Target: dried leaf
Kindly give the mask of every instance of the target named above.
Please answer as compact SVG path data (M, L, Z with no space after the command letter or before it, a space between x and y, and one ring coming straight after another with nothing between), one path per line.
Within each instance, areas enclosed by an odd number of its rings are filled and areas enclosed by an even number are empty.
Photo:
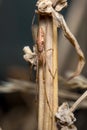
M70 126L69 128L69 126L65 126L60 129L62 130L77 130L76 126L74 125Z
M55 11L59 11L58 12L62 10L63 8L67 7L67 0L59 0L57 3L56 8L55 6Z
M36 65L36 61L37 61L35 49L34 47L34 52L32 52L29 46L25 46L23 49L23 50L25 54L24 53L23 57L26 61L32 63L30 64Z
M56 22L58 27L61 27L63 31L66 38L68 39L75 49L78 55L79 59L76 71L75 71L69 79L69 80L75 77L76 76L78 76L81 72L85 63L85 58L83 53L78 43L78 42L74 36L69 29L62 15L58 13L53 10L52 14L54 18L54 19Z
M52 2L49 0L42 0L44 1L40 0L36 3L37 8L38 6L38 11L41 13L45 14L45 13L49 14L52 13Z
M52 0L39 0L36 4L37 8L38 6L38 11L44 14L47 13L47 14L51 14L53 10L53 9L52 5L55 4L50 1ZM67 6L67 0L60 0L56 2L55 10L59 12L60 11L65 7Z
M71 77L69 79L75 78L74 77L79 75L81 72L85 63L85 60L84 55L78 43L78 42L74 36L70 31L62 15L60 22L62 23L60 24L65 36L71 43L74 47L78 55L79 59L76 71L75 71Z
M61 126L70 126L76 121L76 117L75 119L74 115L70 110L68 103L64 103L59 107L58 111L55 116L56 116L57 120L57 123Z

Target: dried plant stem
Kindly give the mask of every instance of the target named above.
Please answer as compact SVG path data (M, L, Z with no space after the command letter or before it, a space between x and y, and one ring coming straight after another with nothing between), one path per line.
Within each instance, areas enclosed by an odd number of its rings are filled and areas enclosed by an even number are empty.
M54 76L53 83L53 106L52 104L53 108L53 113L55 114L58 109L58 50L57 37L57 29L53 20L53 72ZM56 127L54 117L53 118L53 130L56 130Z
M85 100L83 99L87 97L87 91L85 91L81 97L76 101L70 109L70 111L73 111L71 112L75 111L75 110L81 102L83 100Z
M45 39L46 41L45 46L46 60L45 73L42 66L42 69L39 69L39 108L38 125L38 130L55 130L57 129L56 126L54 118L54 113L58 112L57 111L58 103L58 96L57 92L58 93L57 89L58 85L57 68L57 59L54 59L58 57L54 55L58 54L56 49L56 54L55 51L56 45L53 45L57 43L57 37L56 39L57 35L56 33L56 36L54 32L55 30L57 34L57 32L54 27L53 24L52 18L48 16L47 15L45 21L43 20L45 22L43 22L46 26L46 39ZM41 70L45 75L45 85L43 82L42 73L40 76ZM40 26L42 26L41 23L41 18L39 22ZM52 73L54 77L53 78L50 72L52 72ZM45 89L45 90L42 89L46 88ZM46 94L45 93L46 90ZM47 96L45 95L47 94ZM47 51L48 50L50 51Z
M39 68L39 104L38 117L38 130L42 130L43 129L43 125L44 111L44 89L43 78L40 77L43 77L43 69L41 68ZM42 80L41 81L41 79L42 79Z
M53 85L53 80L51 75L49 71L49 68L52 73L52 19L51 17L47 17L46 20L46 27L47 25L46 30L47 28L46 33L46 44L45 49L50 51L48 52L46 52L46 70L45 77L46 77L45 81L45 85L48 98L48 101L50 105L50 107L49 109L49 107L47 101L46 99L45 101L45 112L44 115L45 113L44 122L44 129L42 130L50 130L52 126L52 111L50 111L50 109L51 108L52 109L52 97L53 99L52 95ZM51 50L49 50L50 48Z
M44 110L45 102L45 94L44 87L45 89L44 78L44 74L43 65L41 66L37 66L39 67L38 70L38 78L39 76L38 82L39 80L38 89L38 94L39 96L38 101L39 99L38 104L38 130L43 130L44 122L44 118L45 108ZM44 17L40 16L39 17L39 27L42 27L44 30L45 33L45 26L47 26L43 23L45 23Z
M39 104L38 109L39 107L38 114L38 130L57 130L58 128L57 129L55 121L54 119L56 111L57 113L58 103L58 71L58 66L57 62L58 58L57 42L57 29L55 25L54 24L52 17L47 15L45 16L41 15L39 19L39 27L43 27L45 35L45 53L46 65L45 63L44 68L42 65L39 69L38 67L39 73ZM43 75L44 77L44 82L43 79Z

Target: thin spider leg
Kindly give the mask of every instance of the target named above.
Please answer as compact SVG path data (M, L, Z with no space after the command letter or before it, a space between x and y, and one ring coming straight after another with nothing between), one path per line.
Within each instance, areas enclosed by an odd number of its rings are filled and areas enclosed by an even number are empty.
M44 74L45 70L45 66L44 62L43 63L43 79L44 89L46 100L47 103L49 108L50 112L53 114L50 104L48 97L47 90L46 92L45 80L45 72ZM44 56L43 57L43 61L44 61ZM45 52L44 51L44 53L45 53ZM45 56L46 56L46 55L45 54Z
M54 79L57 72L57 68L54 73L54 75L52 72L48 64L48 69L53 79ZM46 54L48 51L54 51L54 50L50 48L51 49L46 50Z
M54 79L57 72L57 68L54 73L54 75L52 72L49 66L48 65L48 69L53 79Z
M37 59L36 71L36 103L38 100L38 61Z

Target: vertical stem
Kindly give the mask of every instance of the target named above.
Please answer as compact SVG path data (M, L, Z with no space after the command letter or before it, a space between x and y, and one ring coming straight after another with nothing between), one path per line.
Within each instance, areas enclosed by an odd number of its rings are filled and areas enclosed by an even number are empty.
M51 75L49 71L49 68L52 73L52 34L53 36L52 29L52 18L51 17L47 17L46 20L46 43L45 47L46 53L46 68L45 77L46 77L45 81L45 85L47 96L48 99L47 98L45 102L45 111L44 115L45 113L44 122L44 129L42 130L51 130L52 122L52 110L51 112L52 108L52 94L53 84L53 80ZM49 101L48 102L47 104L47 100ZM49 103L49 106L48 104Z
M57 129L54 117L55 117L55 113L57 112L58 104L58 57L57 40L57 29L53 21L52 17L46 16L40 16L39 21L39 27L42 27L44 29L45 35L45 45L46 65L45 63L44 68L43 70L43 66L39 66L38 70L39 70L38 76L39 78L39 97L38 114L38 130L57 130ZM45 84L43 81L43 75L45 75Z
M53 108L53 113L55 114L57 112L58 108L58 49L57 36L57 28L53 20L53 72L54 76L53 85L53 106L52 104ZM53 119L53 129L51 130L56 130L57 129L56 126L54 116Z
M45 95L44 86L45 88L44 84L45 86L43 79L44 81L43 76L44 74L43 65L39 66L38 65L38 69L39 73L38 71L39 82L38 87L39 85L38 90L39 92L39 96L38 101L39 99L38 104L38 130L43 130L44 121L44 117L45 109L44 110L45 102ZM39 16L39 27L42 27L44 31L45 34L45 26L47 25L44 24L45 22L44 18L45 20L45 18L41 16Z
M43 68L41 68L43 67L39 68L39 106L38 110L39 108L38 113L38 130L43 130L43 126L44 114L44 90L43 77ZM42 80L41 81L41 79L42 79Z

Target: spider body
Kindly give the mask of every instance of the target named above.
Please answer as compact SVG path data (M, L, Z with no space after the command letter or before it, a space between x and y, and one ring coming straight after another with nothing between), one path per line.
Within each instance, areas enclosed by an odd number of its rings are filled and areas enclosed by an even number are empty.
M38 32L36 43L37 47L37 52L39 65L41 65L45 64L45 37L44 32L42 27L39 27Z

